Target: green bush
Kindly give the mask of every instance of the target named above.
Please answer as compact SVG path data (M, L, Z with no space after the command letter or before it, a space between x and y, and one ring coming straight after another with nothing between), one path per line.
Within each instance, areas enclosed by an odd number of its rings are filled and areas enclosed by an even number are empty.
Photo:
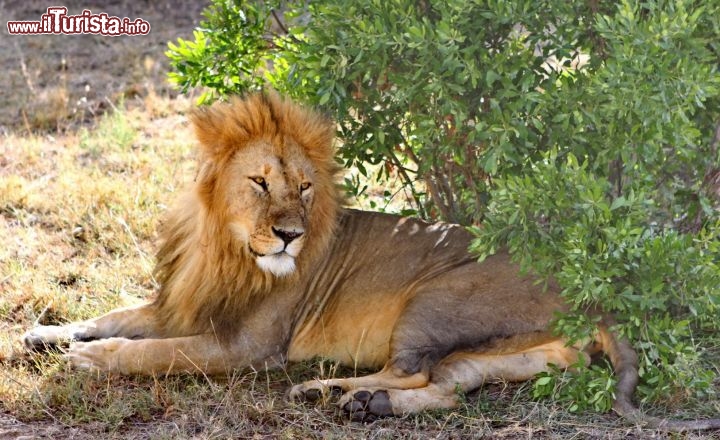
M272 10L272 2L214 1L204 13L206 20L193 33L194 41L179 39L177 45L170 42L167 54L170 58L175 71L169 72L169 80L180 87L181 91L186 93L194 86L202 85L208 89L200 97L199 104L208 103L219 97L234 93L260 88L264 83L262 72L267 62L272 60L264 35L267 19Z
M720 295L717 288L720 284L718 224L709 225L697 234L682 234L670 228L648 222L657 206L638 184L625 188L625 195L612 199L606 195L611 192L611 183L590 172L586 163L582 165L570 154L563 161L551 153L546 161L537 163L533 171L522 176L508 177L497 182L486 220L481 228L474 228L478 238L472 247L482 257L492 253L500 246L506 246L525 269L554 278L562 289L562 295L575 312L558 317L555 328L573 339L588 337L594 328L582 311L592 308L612 313L620 323L615 330L633 341L640 357L642 383L639 390L642 398L652 400L680 392L697 393L710 392L714 374L701 364L703 336L720 329ZM564 391L584 398L574 400L576 406L591 403L598 409L606 409L613 390L605 388L605 398L599 398L591 380L565 383ZM557 394L550 386L543 391L536 387L536 395Z
M555 276L574 312L597 306L618 316L618 331L632 339L641 356L641 396L645 399L710 392L713 375L701 362L719 324L718 220L720 119L720 4L711 0L580 2L553 0L480 1L464 0L322 0L310 2L253 2L214 0L192 42L181 40L167 52L176 71L170 77L184 90L199 84L207 88L202 101L268 86L296 99L324 108L337 119L341 158L347 167L354 167L383 184L396 177L412 195L412 211L426 218L439 218L476 226L474 249L480 257L507 246L524 267L544 277ZM535 389L536 396L564 396L579 409L588 406L605 409L613 394L606 370L594 367L571 381L540 378ZM557 328L571 338L585 337L592 327L581 312L558 317ZM363 192L356 181L346 182L353 193Z

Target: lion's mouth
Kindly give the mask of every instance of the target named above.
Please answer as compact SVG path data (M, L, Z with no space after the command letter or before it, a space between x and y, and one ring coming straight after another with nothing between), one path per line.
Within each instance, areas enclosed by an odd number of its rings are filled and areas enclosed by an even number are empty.
M287 249L284 249L280 251L273 253L262 253L257 251L251 247L249 247L250 254L254 257L256 258L263 257L269 257L286 255L292 258L295 258L296 256L291 254Z
M302 248L301 246L293 246L294 242L278 250L274 248L275 252L274 253L272 249L270 252L261 252L257 250L251 245L248 246L248 249L251 255L256 258L270 256L281 256L285 255L292 258L296 258L300 252Z
M248 246L249 250L252 256L257 257L262 257L266 255L266 254L261 253L252 248L252 246Z

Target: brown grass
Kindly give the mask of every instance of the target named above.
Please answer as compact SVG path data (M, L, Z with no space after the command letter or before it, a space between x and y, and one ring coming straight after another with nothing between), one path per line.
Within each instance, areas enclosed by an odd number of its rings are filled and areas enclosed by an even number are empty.
M536 402L529 398L529 384L493 384L467 397L463 408L378 421L368 425L350 423L340 418L331 405L307 406L287 402L285 392L292 384L309 378L363 373L334 367L328 362L309 362L278 371L237 371L230 377L125 377L68 371L59 353L28 355L18 341L23 332L37 323L50 324L87 318L149 296L156 286L152 276L155 229L178 190L195 176L194 145L185 115L192 99L177 98L163 81L166 67L162 54L165 41L188 33L203 4L195 2L161 3L127 1L86 3L93 11L149 19L154 29L148 40L51 37L0 37L0 60L7 70L0 78L0 206L0 342L0 440L23 437L63 439L276 438L456 439L463 438L646 438L657 434L626 426L611 414L571 414L552 402ZM33 0L0 4L0 16L15 20L36 19L49 4ZM360 201L365 206L385 207L387 196L369 181L371 198ZM700 414L720 413L718 400L698 401Z

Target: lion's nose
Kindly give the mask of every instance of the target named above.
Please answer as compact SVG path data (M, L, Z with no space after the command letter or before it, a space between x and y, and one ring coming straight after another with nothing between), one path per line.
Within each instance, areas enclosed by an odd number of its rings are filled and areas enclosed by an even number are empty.
M273 233L278 237L284 242L286 246L299 237L305 232L301 230L296 230L294 231L281 229L273 227L272 228Z

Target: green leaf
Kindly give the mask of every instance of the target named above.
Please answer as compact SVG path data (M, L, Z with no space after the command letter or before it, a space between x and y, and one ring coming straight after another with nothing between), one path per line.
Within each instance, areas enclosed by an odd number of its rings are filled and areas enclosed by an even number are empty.
M491 87L494 83L494 82L500 79L500 77L497 73L492 70L488 70L486 73L486 78L485 76L486 84Z
M609 210L613 211L619 208L628 206L631 204L622 196L620 196L612 201L612 203Z
M541 386L547 385L551 383L553 380L553 378L549 376L543 376L545 377L541 377L536 380L536 385Z

